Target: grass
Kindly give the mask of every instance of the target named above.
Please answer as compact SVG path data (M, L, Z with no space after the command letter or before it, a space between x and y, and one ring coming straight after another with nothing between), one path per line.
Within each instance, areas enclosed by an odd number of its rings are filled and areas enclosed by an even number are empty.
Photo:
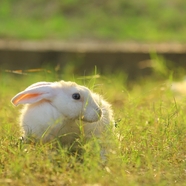
M63 40L73 40L110 41L126 41L149 42L186 42L186 37L185 33L186 29L186 19L185 12L186 2L179 0L167 0L163 1L159 0L154 1L146 0L140 2L136 0L126 1L111 1L113 0L101 1L70 0L56 1L42 0L38 1L34 0L25 2L24 0L1 0L0 13L0 38L17 39L31 39L40 40L44 39Z
M93 149L89 143L82 146L85 151L83 155L83 161L79 161L79 157L75 155L70 154L66 148L54 149L51 144L41 145L24 144L20 143L18 139L20 135L18 121L19 111L20 107L16 108L11 105L10 100L15 94L36 81L56 81L58 79L55 73L42 72L38 73L31 73L28 75L19 75L4 73L0 73L0 81L1 87L0 92L1 98L0 103L1 107L0 114L0 134L1 138L0 159L0 185L10 186L23 185L82 185L86 186L121 185L126 184L130 186L145 185L185 185L186 173L186 149L185 142L186 126L185 105L182 100L177 100L170 90L168 81L172 81L173 77L166 76L161 76L162 70L159 75L158 69L165 69L160 67L164 63L160 63L152 76L145 79L141 78L136 82L127 82L126 76L120 73L104 76L95 76L98 78L91 80L86 78L70 77L66 72L62 79L75 81L93 88L94 83L94 90L104 96L113 106L117 126L116 131L119 136L119 141L115 136L111 136L110 148L107 161L103 166L99 156L99 146Z

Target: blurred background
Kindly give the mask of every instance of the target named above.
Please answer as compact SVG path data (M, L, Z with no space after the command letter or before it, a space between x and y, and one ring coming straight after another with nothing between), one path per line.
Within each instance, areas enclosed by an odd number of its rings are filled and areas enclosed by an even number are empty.
M116 1L110 0L96 0L92 1L82 0L34 0L30 1L18 0L1 0L0 5L0 68L12 70L40 68L44 66L49 66L62 71L66 66L70 66L72 73L76 73L83 74L91 72L96 66L100 73L112 72L121 70L129 74L129 77L133 78L139 75L150 74L153 61L160 55L172 66L184 66L186 61L186 1L180 0L145 0L141 1L135 0L120 0Z

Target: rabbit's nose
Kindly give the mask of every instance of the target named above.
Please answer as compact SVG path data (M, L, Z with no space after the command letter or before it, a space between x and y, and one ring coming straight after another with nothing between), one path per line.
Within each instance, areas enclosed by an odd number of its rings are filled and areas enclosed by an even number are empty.
M102 111L99 107L95 109L97 110L96 111L99 117L103 116L102 115Z

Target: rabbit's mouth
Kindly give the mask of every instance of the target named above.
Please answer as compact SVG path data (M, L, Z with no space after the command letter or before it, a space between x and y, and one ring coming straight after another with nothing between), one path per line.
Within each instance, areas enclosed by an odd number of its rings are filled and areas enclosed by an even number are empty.
M100 120L101 116L102 116L102 112L101 109L96 109L92 114L88 115L83 115L81 116L81 120L87 122L98 122L96 121Z
M100 120L100 118L87 120L84 116L81 118L82 121L90 123L94 122L98 122L96 121Z

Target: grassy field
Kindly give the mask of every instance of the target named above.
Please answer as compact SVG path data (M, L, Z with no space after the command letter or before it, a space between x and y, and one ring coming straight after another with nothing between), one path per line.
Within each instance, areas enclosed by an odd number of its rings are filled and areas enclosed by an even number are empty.
M0 92L1 97L0 102L1 107L0 114L0 134L1 138L0 159L0 185L8 186L39 185L48 186L60 185L107 186L114 185L121 186L126 185L130 186L145 185L185 185L186 173L186 117L185 113L186 109L183 99L176 99L170 89L170 84L174 78L167 70L165 66L157 65L153 75L145 79L141 78L136 82L128 82L126 76L121 73L104 76L95 76L98 78L89 79L89 77L82 78L69 76L67 73L63 75L63 80L72 80L92 88L94 84L94 91L103 95L113 106L117 126L115 130L120 136L120 140L113 134L111 137L107 162L103 165L99 155L99 148L94 149L88 144L81 144L84 151L82 157L83 161L80 161L78 156L69 153L66 149L54 149L51 144L41 145L21 144L18 139L20 135L18 121L19 110L21 107L16 108L10 103L10 99L17 93L32 83L39 81L54 81L59 80L57 75L54 72L50 73L46 71L38 73L31 73L27 75L17 75L0 72L0 83L1 87Z
M144 0L140 2L136 0L126 1L121 0L117 1L107 0L96 1L76 0L63 0L59 1L41 0L40 1L34 0L30 1L18 0L1 0L0 13L0 38L11 39L44 39L61 40L106 41L126 41L149 42L186 42L186 10L185 12L186 2L181 0L155 0Z

